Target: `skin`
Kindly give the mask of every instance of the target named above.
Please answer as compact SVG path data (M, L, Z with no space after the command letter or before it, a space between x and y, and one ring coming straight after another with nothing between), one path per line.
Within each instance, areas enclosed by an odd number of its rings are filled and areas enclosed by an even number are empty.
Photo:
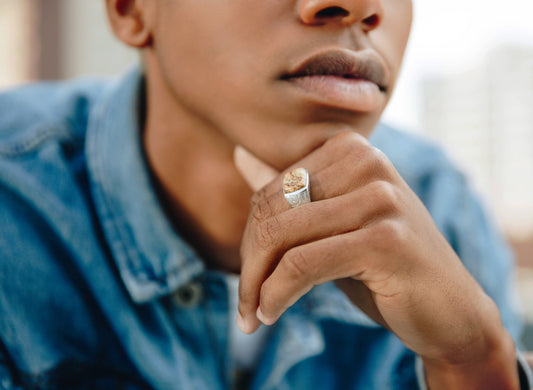
M241 273L238 326L246 333L254 332L261 323L273 324L296 300L316 285L334 280L354 304L391 331L423 359L430 389L519 389L513 340L503 327L496 306L471 277L435 225L427 211L385 156L366 141L390 98L399 71L411 24L412 10L411 0L106 0L109 18L116 35L125 43L142 49L146 67L147 105L144 141L148 162L160 187L160 197L178 231L196 247L210 267ZM384 88L378 93L360 94L352 108L336 95L318 94L282 78L311 55L331 50L368 57L383 71ZM291 210L280 192L283 173L294 167L309 168L313 202Z

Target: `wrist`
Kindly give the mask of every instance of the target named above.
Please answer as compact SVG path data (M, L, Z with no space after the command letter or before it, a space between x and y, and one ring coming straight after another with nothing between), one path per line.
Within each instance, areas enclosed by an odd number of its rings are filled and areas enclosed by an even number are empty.
M422 357L427 385L430 390L453 389L513 390L520 389L515 345L509 333L502 326L502 331L497 339L487 340L486 350L475 360L465 361L446 362Z

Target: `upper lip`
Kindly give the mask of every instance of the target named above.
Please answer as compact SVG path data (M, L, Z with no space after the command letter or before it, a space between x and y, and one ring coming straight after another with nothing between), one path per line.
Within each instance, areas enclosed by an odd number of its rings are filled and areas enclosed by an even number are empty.
M313 55L303 61L292 70L282 76L284 80L301 77L319 75L331 75L340 77L367 80L376 84L382 92L386 92L388 80L388 75L385 67L377 57L367 52L355 52L347 50L330 50Z

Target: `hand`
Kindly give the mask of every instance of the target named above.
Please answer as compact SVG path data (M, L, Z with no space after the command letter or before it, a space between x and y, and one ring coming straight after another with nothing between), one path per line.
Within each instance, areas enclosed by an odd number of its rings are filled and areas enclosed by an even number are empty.
M273 325L283 312L314 286L334 280L347 296L371 318L393 332L411 349L424 359L427 375L483 362L494 357L494 351L509 350L508 335L502 327L497 308L470 275L433 222L429 213L383 154L371 146L365 138L348 131L334 137L290 168L303 167L309 169L312 203L293 209L288 206L281 191L282 175L278 176L254 194L241 249L242 265L239 293L240 328L247 333L255 331L261 322Z

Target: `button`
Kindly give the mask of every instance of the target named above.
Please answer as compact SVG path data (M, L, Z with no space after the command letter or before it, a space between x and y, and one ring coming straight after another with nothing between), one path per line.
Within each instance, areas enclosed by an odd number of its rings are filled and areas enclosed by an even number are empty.
M172 299L175 304L183 308L189 308L195 306L199 304L203 297L203 290L202 285L198 282L191 282L181 287L172 295Z

